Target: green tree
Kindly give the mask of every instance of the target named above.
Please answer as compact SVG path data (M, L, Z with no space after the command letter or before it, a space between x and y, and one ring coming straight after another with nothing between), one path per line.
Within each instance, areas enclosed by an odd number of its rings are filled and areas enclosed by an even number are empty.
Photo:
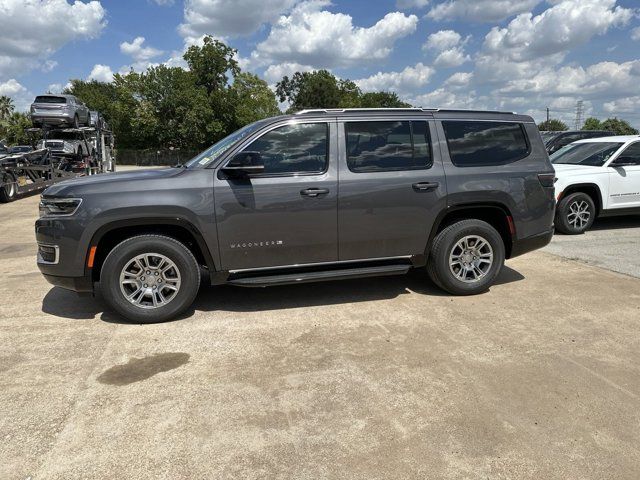
M15 145L32 145L32 139L26 130L32 126L30 118L26 113L18 112L12 112L9 116L2 121L1 129L3 137L8 144Z
M295 72L291 78L285 76L281 81L276 84L276 94L281 102L289 101L290 105L289 111L294 111L309 108L339 108L341 103L342 95L338 81L335 76L325 69L311 72Z
M364 93L360 98L360 106L363 108L407 108L411 107L411 104L401 101L396 93L392 92L386 92L372 92Z
M235 60L236 50L227 46L226 44L207 35L203 40L203 46L194 45L188 48L183 57L189 67L189 69L195 77L195 83L206 88L208 94L220 90L228 89L229 83L228 73L235 77L240 71L237 61Z
M602 124L598 119L593 117L590 117L585 120L584 126L583 124L582 130L602 130Z
M11 115L14 110L14 104L12 99L6 95L2 95L0 98L0 120L5 120Z
M235 76L233 84L231 88L234 102L236 106L235 113L237 126L240 127L258 120L280 114L275 95L266 82L255 75L250 73L240 73Z
M627 121L613 117L615 118L610 118L602 122L601 127L604 130L613 131L617 135L638 135L638 130L632 127Z
M557 119L550 119L539 124L538 127L540 131L563 131L568 130L568 126L563 122Z

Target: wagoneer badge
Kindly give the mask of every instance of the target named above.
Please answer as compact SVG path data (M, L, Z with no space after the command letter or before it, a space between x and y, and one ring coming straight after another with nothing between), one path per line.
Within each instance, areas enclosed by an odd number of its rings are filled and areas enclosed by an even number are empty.
M281 240L275 240L271 241L251 242L235 243L230 244L230 248L234 249L235 248L254 248L258 247L279 246L285 243Z

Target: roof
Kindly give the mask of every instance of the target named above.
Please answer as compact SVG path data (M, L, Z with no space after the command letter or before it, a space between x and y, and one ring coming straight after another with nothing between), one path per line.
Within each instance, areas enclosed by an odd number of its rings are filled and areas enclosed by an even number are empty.
M502 120L507 119L511 121L534 122L531 117L524 115L519 115L513 112L501 111L479 110L450 109L428 108L348 108L344 109L338 108L332 109L307 109L299 111L287 116L291 118L299 118L302 116L323 116L348 117L371 116L392 116L413 115L417 114L439 119L444 118L452 118L482 120Z
M625 143L640 140L640 135L626 135L624 136L614 136L600 137L584 139L579 140L573 143L598 143L602 142L603 143L610 142Z

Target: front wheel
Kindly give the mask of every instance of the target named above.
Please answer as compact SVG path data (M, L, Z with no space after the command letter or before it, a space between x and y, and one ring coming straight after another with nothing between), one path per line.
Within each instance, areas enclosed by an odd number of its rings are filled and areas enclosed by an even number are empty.
M434 283L444 290L455 295L472 295L484 292L492 285L504 265L505 257L505 248L503 239L493 226L483 221L475 219L465 219L457 222L443 229L435 238L430 253L427 268L430 277Z
M572 235L581 234L590 228L595 219L596 211L595 205L592 198L584 192L577 192L566 196L561 200L556 209L555 225L557 230L563 234Z
M100 288L105 302L125 318L133 322L144 323L154 323L166 321L176 317L192 304L197 294L200 282L200 271L197 261L189 249L182 243L172 238L158 235L142 235L127 239L115 247L106 258L101 271Z

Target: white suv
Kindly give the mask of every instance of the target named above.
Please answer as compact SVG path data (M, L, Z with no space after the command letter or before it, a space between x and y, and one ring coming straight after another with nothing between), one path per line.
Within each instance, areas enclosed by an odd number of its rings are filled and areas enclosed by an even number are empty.
M563 148L552 155L551 160L556 171L557 180L556 185L557 203L555 223L557 231L567 234L579 234L584 232L590 227L597 216L640 214L640 136L611 136L577 141Z

